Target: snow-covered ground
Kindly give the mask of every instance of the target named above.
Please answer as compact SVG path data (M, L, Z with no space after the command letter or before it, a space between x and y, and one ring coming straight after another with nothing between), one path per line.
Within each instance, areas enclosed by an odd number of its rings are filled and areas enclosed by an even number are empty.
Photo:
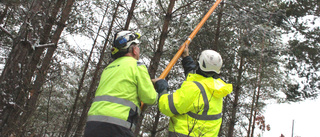
M292 133L292 125L293 127L293 137L320 137L319 133L320 113L320 108L319 110L320 102L320 98L314 100L308 100L301 102L297 103L285 104L270 104L268 105L264 114L266 122L266 124L270 124L271 130L264 132L263 137L279 137L282 133L286 137L291 137Z

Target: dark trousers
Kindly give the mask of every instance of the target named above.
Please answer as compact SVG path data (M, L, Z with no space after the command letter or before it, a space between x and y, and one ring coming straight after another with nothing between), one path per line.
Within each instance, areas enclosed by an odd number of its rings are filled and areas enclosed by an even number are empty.
M84 133L84 137L132 137L134 136L133 132L129 129L125 128L121 126L116 125L108 123L92 121L90 121L86 123L85 131Z

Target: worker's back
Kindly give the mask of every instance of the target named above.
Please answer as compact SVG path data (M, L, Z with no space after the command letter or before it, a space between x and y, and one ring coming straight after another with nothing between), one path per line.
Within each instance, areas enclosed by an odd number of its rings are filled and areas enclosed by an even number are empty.
M91 107L88 113L87 128L85 133L88 136L93 135L88 133L97 134L94 132L99 132L102 130L107 131L100 134L99 135L109 134L113 133L122 136L133 136L131 131L129 132L135 125L138 115L140 112L140 102L142 101L146 104L154 104L157 100L157 93L154 88L149 75L146 67L142 64L138 63L136 59L132 57L128 56L124 56L117 59L107 66L104 70L101 76L100 82L97 90ZM104 127L98 130L93 128Z

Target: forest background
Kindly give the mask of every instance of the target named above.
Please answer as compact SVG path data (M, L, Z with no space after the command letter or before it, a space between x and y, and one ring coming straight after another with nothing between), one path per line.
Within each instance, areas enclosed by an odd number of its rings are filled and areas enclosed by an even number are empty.
M152 79L158 77L176 52L215 1L207 0L89 0L0 0L0 67L1 71L0 84L0 136L81 136L85 125L87 113L92 101L102 70L111 62L110 51L113 36L116 31L128 29L142 33L140 49L142 53L140 61L145 63ZM189 47L191 55L195 60L200 52L205 49L212 49L218 51L222 56L224 63L222 70L221 78L234 86L233 93L224 98L223 121L219 135L223 137L244 136L250 137L262 135L272 129L264 115L266 105L271 102L288 103L316 99L319 94L319 49L320 36L319 26L313 28L309 26L319 24L320 6L319 0L223 0L195 37ZM167 135L168 118L160 113L154 105L146 110L135 133L138 136L161 137ZM180 85L184 79L182 67L179 60L166 78L170 86L170 92L174 92ZM290 40L283 42L283 36L290 33Z

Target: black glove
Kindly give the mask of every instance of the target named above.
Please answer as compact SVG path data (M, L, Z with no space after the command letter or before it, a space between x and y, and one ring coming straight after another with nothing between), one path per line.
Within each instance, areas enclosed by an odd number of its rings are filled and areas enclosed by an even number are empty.
M163 92L167 92L168 86L169 86L167 81L163 79L159 79L161 80L156 81L155 86L156 91L159 95L160 94Z

